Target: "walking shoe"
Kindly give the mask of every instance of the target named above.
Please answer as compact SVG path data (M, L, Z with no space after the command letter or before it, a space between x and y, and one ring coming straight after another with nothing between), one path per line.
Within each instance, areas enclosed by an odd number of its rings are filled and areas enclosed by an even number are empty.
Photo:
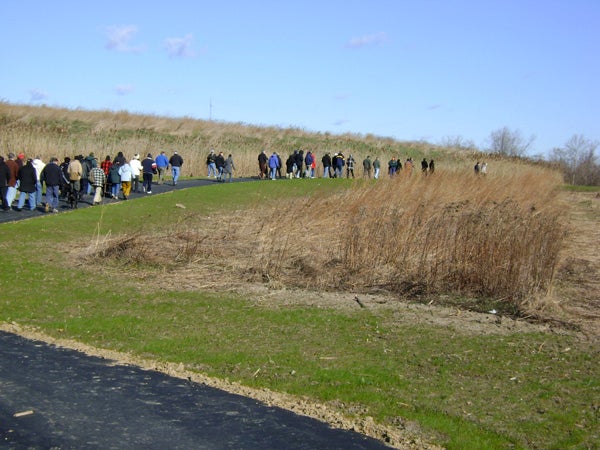
M149 194L152 194L152 191L148 191L145 193Z

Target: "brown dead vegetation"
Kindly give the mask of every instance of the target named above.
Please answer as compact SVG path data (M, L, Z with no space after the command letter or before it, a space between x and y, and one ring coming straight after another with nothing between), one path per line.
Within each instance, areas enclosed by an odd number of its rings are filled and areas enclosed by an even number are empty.
M235 212L221 218L217 229L209 219L191 214L177 229L163 230L159 235L142 233L110 239L92 252L130 268L150 262L158 268L177 268L179 284L194 289L215 286L208 280L219 279L220 288L263 282L274 288L302 289L369 294L382 293L424 302L446 298L462 308L484 311L493 307L506 314L548 320L555 301L551 295L553 286L566 269L559 259L566 231L565 208L559 200L555 175L538 171L486 178L469 177L456 173L438 174L434 177L408 176L361 185L337 194L296 199L288 205L263 209L260 215ZM164 243L158 250L153 244L157 239Z

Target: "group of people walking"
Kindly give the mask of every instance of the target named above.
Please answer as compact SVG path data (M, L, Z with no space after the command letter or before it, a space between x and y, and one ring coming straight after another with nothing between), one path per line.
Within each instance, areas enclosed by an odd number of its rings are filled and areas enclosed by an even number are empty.
M46 212L58 212L60 199L68 201L71 207L75 208L85 195L93 195L92 205L100 204L106 198L119 199L122 193L122 199L127 200L132 192L151 194L154 175L158 176L158 184L166 183L167 170L171 170L172 184L177 186L184 160L176 151L169 159L163 150L155 160L150 152L142 161L137 153L129 161L121 151L113 158L109 155L99 163L93 152L87 156L78 155L73 158L65 157L62 163L55 157L51 157L46 164L39 158L26 158L22 152L16 158L14 153L9 153L6 160L0 155L0 195L3 212L13 210L13 204L18 191L19 195L15 211L22 211L27 200L29 209L33 210L43 205ZM45 203L43 198L45 188Z
M315 178L317 166L317 156L310 150L305 153L299 149L290 154L285 163L285 178L291 179L296 178ZM355 167L357 163L352 154L347 157L341 152L334 153L333 157L329 152L325 152L321 159L323 178L343 178L345 173L346 178L355 178ZM273 152L269 157L264 149L258 156L259 174L259 179L272 179L283 178L282 171L284 165L281 157L277 152ZM379 179L381 171L381 162L377 156L373 161L369 155L362 162L363 171L362 177ZM403 168L402 163L395 156L388 163L388 173L390 177L396 176ZM421 165L423 174L434 173L435 165L433 159L428 162L424 157ZM411 174L415 165L410 157L405 161L404 171Z

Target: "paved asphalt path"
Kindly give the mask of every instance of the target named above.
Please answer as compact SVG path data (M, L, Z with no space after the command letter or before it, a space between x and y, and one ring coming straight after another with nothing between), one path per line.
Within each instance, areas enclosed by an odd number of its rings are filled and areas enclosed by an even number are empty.
M141 191L141 181L140 184L140 192L136 193L132 192L128 201L145 196L150 196L170 191L200 186L219 184L220 183L213 178L202 177L197 179L188 179L180 180L176 186L173 186L170 180L167 183L159 185L154 181L151 194L146 194ZM8 211L4 211L0 209L0 223L17 221L25 219L55 213L45 213L43 206L38 206L34 211L30 211L27 199L22 211L17 211L16 208L18 198L18 194L12 205L12 209ZM93 195L85 195L82 201L79 202L78 208L92 207ZM59 200L59 212L71 211L70 206L63 200ZM233 178L233 182L248 181L258 181L258 178ZM106 204L116 203L125 200L115 200L105 197L102 201ZM45 203L45 194L42 201Z
M0 448L21 449L378 449L390 448L379 441L351 431L333 429L326 424L276 407L270 407L255 400L203 385L168 376L162 373L125 365L116 365L111 361L0 331ZM153 185L153 195L175 189L214 184L214 179L183 180L177 186ZM47 214L40 208L35 211L10 211L0 213L0 222L14 221ZM87 196L79 207L90 207L91 197ZM69 207L61 200L60 211L70 211ZM129 201L147 194L132 194ZM109 204L117 200L104 199Z
M11 333L0 332L0 448L29 449L316 449L389 449L381 442L350 431L334 429L323 423L280 408L268 406L257 401L204 385L127 365L116 365L111 361L37 341L32 341Z

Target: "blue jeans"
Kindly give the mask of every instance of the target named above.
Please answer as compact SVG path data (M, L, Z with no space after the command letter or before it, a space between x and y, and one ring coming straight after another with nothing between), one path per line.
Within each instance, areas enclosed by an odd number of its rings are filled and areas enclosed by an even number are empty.
M323 178L329 178L330 172L330 167L328 166L324 166Z
M274 167L270 169L271 175L270 174L271 179L276 179L276 173L277 169L278 168Z
M50 207L54 209L58 209L59 203L59 186L57 185L55 186L46 186L46 204Z
M37 205L41 205L42 204L43 196L43 189L41 181L37 181L36 184L36 193L35 191L36 199L36 203Z
M30 206L30 210L34 210L36 207L36 192L28 193L22 192L21 190L19 197L17 207L18 209L22 209L24 205L26 196L28 196L29 206Z
M117 197L120 189L120 183L115 183L111 185L111 194L114 196L112 197Z
M172 173L173 183L174 185L177 184L178 178L179 180L180 172L181 168L177 166L172 166L171 169Z
M212 173L213 177L217 177L217 173L216 164L214 163L210 163L207 165L208 169L208 175L206 176L210 177Z

